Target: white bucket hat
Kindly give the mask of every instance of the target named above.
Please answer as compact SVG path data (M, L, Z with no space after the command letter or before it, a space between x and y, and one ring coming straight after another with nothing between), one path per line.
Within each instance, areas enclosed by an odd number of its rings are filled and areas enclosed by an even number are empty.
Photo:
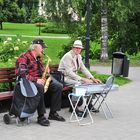
M73 45L74 48L79 48L83 49L83 46L81 40L76 40Z

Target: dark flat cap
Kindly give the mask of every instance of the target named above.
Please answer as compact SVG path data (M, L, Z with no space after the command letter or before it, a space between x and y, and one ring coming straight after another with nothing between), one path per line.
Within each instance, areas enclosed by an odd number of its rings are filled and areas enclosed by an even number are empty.
M43 47L41 48L47 48L48 47L44 42L42 39L37 39L33 40L32 44L39 44Z

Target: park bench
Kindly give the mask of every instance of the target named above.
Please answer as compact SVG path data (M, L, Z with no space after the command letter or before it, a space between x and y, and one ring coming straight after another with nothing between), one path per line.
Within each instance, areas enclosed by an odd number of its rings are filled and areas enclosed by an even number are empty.
M4 87L4 90L2 85L1 87L0 88L1 88L0 91L0 101L5 100L12 98L13 94L14 84L16 80L15 69L14 67L10 68L0 68L0 82L1 86L3 83Z
M11 99L13 95L13 91L16 79L15 70L15 68L13 67L9 68L0 68L0 97L0 101ZM56 78L56 80L58 76L58 79L60 75L58 71L57 72L58 66L59 65L52 65L50 66L51 74L57 77ZM62 97L62 101L63 100L67 98L67 93L72 90L72 88L68 86L64 85L63 89ZM1 86L3 84L4 85L4 89L3 90L3 86ZM62 79L62 83L64 84L63 81ZM63 106L65 106L64 104Z

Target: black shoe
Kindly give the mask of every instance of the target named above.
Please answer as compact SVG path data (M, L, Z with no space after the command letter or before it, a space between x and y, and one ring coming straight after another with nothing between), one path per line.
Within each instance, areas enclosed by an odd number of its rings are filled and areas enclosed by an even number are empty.
M82 117L82 116L84 112L77 109L75 111L78 117ZM69 113L70 111L72 114L73 110L71 106L69 109ZM87 113L86 111L83 117L86 118L87 117Z
M70 105L69 112L71 112L72 114L73 110L71 106Z
M49 120L53 120L65 122L65 120L62 116L58 116L60 115L56 112L54 113L50 113L48 118Z
M82 117L83 116L85 119L87 116L87 110L84 115L84 117L83 114L84 112L76 109L76 113L78 117Z
M37 123L43 126L49 126L50 124L49 120L45 117L43 116L41 117L39 117Z
M82 114L83 112L84 111L80 111L80 110L76 108L75 111L77 114ZM70 111L72 114L73 110L71 106L69 109L69 113Z
M99 113L99 109L97 109L93 107L91 110L91 111L95 113Z
M19 118L20 121L23 122L29 118Z
M95 113L99 113L99 109L94 108L92 104L89 104L88 107L89 111L91 111Z

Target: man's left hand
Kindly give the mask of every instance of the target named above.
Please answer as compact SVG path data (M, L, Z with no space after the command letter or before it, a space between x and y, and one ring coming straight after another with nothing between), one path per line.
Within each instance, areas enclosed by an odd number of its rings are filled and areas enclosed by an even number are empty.
M92 80L93 82L98 84L101 83L102 83L102 81L98 79L92 78Z

